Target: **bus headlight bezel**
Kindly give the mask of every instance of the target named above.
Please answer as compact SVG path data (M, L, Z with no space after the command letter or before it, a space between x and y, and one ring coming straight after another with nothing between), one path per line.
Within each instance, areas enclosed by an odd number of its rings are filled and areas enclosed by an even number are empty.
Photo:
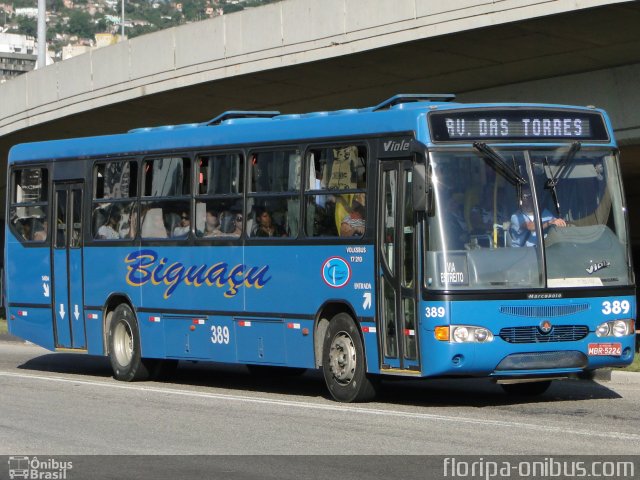
M596 336L601 337L616 337L618 338L634 334L635 332L635 322L631 319L618 319L606 321L600 324L596 327L595 332Z
M453 343L488 343L493 341L494 337L491 331L484 327L468 325L451 325L451 330L450 341Z

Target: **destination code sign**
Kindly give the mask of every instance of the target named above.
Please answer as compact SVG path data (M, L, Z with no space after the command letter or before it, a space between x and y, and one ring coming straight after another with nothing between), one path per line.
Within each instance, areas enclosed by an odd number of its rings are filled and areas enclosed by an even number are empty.
M565 111L561 110L493 110L485 110L434 112L429 115L429 119L433 140L437 142L489 140L521 140L525 141L536 140L580 140L607 141L609 138L603 118L599 113Z

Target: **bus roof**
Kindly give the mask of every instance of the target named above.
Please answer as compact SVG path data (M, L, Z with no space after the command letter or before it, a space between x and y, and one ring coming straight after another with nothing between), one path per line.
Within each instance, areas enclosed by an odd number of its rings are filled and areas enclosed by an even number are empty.
M127 133L19 144L11 148L9 155L9 163L73 158L90 158L100 156L119 156L152 154L161 151L179 152L194 149L229 147L265 143L305 140L315 141L332 138L390 133L417 132L418 138L427 144L431 144L426 123L420 121L428 112L467 109L567 109L602 113L609 133L612 127L605 112L596 108L565 105L521 103L453 103L454 95L402 94L393 97L373 107L332 111L323 111L300 114L283 114L271 111L227 111L207 122L133 129ZM611 140L608 144L615 146L613 136L609 135Z

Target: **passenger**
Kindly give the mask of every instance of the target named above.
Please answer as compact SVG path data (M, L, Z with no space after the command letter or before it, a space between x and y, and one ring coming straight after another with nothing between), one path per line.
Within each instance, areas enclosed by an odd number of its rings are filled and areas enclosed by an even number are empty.
M180 216L180 224L175 227L172 233L172 237L185 237L189 234L190 230L190 217L188 212L182 212Z
M365 209L358 201L354 201L352 205L350 213L343 218L340 227L340 236L362 236L365 231Z
M521 206L511 217L511 225L509 231L512 247L534 246L537 244L537 234L536 230L532 196L530 191L523 191ZM563 219L555 217L545 208L542 213L541 224L542 222L543 233L545 238L549 227L553 226L560 227L566 227L567 225Z
M99 239L104 239L108 240L120 238L118 231L118 224L121 218L120 212L115 211L111 212L106 224L102 225L98 230L97 235Z
M32 240L32 230L30 222L26 219L22 219L21 221L17 222L16 226L17 226L19 231L24 239L28 241Z
M132 208L129 217L128 221L120 226L120 234L121 238L125 238L132 239L136 237L137 221L137 213L136 209Z
M141 218L141 234L142 238L167 238L167 231L163 222L162 209L160 208L151 208L144 206Z
M286 236L284 230L278 225L273 222L272 217L269 211L265 209L257 215L257 224L252 236L257 237L282 237Z
M36 228L34 233L33 236L33 240L36 241L45 241L47 238L48 223L47 219L44 219L42 223Z
M211 210L207 210L203 235L205 237L211 237L221 235L220 224L218 215L215 211Z
M220 222L220 231L219 235L223 236L232 237L239 237L242 232L242 214L238 214L234 213L229 210L226 210L221 213L219 218Z
M242 213L233 214L232 212L232 215L234 215L234 231L233 229L232 235L238 237L242 234L243 224L243 217Z

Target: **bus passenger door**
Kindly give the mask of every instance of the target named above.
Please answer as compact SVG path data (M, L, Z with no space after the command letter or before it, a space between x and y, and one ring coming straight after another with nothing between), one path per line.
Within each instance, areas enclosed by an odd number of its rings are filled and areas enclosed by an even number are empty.
M83 303L83 263L82 240L82 209L83 187L81 183L65 184L55 183L54 188L54 195L55 229L53 229L52 254L54 281L53 304L55 322L56 346L61 348L86 349L86 342Z
M385 161L381 161L380 190L380 230L378 234L380 249L378 257L380 261L378 289L379 307L378 315L382 354L382 372L402 370L406 373L420 373L420 366L418 352L418 334L416 314L416 287L414 261L414 248L415 226L412 199L412 162L408 160L398 161Z

